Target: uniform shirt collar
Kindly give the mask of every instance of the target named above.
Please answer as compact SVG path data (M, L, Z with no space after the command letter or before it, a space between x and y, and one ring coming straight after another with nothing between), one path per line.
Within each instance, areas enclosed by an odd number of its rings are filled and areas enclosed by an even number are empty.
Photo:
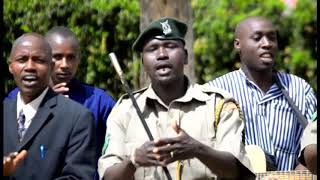
M39 107L39 106L43 99L49 88L47 87L39 96L27 104L25 104L21 97L20 91L17 96L17 119L22 108L26 119L26 123L32 119L36 113Z
M188 102L194 99L204 102L210 99L210 97L206 92L205 94L203 90L202 92L202 85L195 84L191 84L188 78L186 77L185 77L187 81L187 90L185 94L181 97L173 101L174 102ZM164 103L158 96L155 92L150 84L148 88L145 93L146 97L146 99L152 99L157 101L164 106L167 107Z

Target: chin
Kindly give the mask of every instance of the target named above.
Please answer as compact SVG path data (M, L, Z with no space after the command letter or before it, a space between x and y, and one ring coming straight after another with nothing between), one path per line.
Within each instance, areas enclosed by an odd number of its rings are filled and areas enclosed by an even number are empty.
M38 89L32 88L34 89L26 88L20 88L20 91L23 96L25 96L35 98L41 94L45 88L45 87L41 88L36 88Z
M66 82L67 83L69 83L71 80L71 78L60 78L56 79L56 80L54 84L58 84Z
M167 86L168 85L177 84L178 79L174 77L161 77L163 78L159 78L157 81L159 84Z

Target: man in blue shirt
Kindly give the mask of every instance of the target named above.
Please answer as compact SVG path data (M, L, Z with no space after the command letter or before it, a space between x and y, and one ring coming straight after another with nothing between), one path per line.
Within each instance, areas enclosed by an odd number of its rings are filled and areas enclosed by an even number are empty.
M240 69L229 73L207 83L212 86L221 88L229 91L240 104L246 121L246 145L252 144L260 146L268 155L268 158L272 161L275 166L276 170L291 170L302 167L298 163L297 158L299 153L300 141L303 130L302 125L298 122L298 117L292 109L287 100L275 82L275 78L279 79L280 83L286 90L306 119L311 119L312 114L316 111L317 101L313 90L309 84L304 80L294 75L276 71L274 68L276 53L278 49L278 45L276 29L270 21L263 17L249 17L240 22L236 27L235 34L234 46L236 50L240 55L241 65Z
M96 154L96 163L101 155L101 151L104 143L105 134L106 130L106 121L109 114L115 103L112 97L105 91L96 87L90 86L75 79L75 75L77 70L80 63L80 48L79 43L74 33L67 28L61 26L57 26L48 31L45 37L49 43L52 49L52 55L55 66L51 77L51 85L52 89L56 92L61 93L73 100L81 104L93 112L96 128L97 149ZM19 90L18 87L9 93L8 98L16 97Z

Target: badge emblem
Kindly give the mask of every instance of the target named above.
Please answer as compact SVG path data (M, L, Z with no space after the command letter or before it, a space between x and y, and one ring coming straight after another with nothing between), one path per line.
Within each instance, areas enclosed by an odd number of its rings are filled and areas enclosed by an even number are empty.
M168 22L168 20L166 20L166 21L161 23L160 21L160 23L162 27L164 35L165 34L166 35L172 32L172 30Z

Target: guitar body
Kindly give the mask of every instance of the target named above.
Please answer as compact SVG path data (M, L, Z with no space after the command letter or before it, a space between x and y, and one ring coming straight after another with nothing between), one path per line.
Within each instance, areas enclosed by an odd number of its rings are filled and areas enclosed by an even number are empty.
M246 149L252 168L253 171L256 175L256 180L277 180L316 180L317 176L312 174L311 172L307 170L295 171L267 171L267 166L265 153L264 152L259 146L255 145L248 145L246 146L245 147L245 151Z
M265 154L264 152L259 146L255 145L246 145L245 148L248 154L248 157L250 161L252 168L253 172L256 173L262 173L266 172L267 167Z

